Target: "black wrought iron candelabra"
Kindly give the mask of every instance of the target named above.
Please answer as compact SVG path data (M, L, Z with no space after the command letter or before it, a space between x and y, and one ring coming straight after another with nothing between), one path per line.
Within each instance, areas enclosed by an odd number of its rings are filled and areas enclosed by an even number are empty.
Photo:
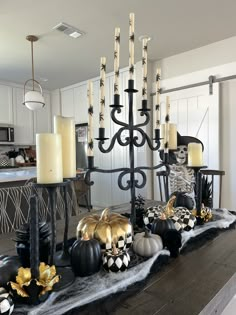
M112 121L122 127L113 135L107 148L104 147L105 142L110 138L105 138L105 128L99 128L99 137L97 137L99 150L103 153L108 153L112 151L116 142L117 141L120 146L127 146L129 149L129 167L118 168L114 169L101 169L94 166L94 156L88 156L88 169L86 173L85 180L86 184L93 186L94 182L90 180L90 175L95 172L104 173L112 173L119 172L118 181L118 185L120 189L125 191L130 190L131 196L131 222L135 227L136 221L136 212L135 207L136 189L140 189L144 187L147 181L146 170L153 170L158 169L164 166L169 173L168 158L168 153L165 153L164 160L163 162L155 166L135 166L135 147L142 147L146 142L152 151L157 151L160 147L160 129L154 129L154 137L152 140L142 128L150 122L150 110L147 105L147 100L142 100L142 107L138 110L141 116L144 116L144 121L138 124L134 124L133 95L139 91L134 88L134 80L129 79L128 82L128 88L124 91L128 93L128 104L129 108L128 119L128 123L119 120L119 119L115 116L121 112L123 105L120 104L120 95L116 94L114 96L114 104L109 106L112 108L110 114ZM123 139L121 135L124 131L128 131L129 135ZM129 178L125 182L123 178L129 174ZM140 174L141 178L137 179L136 175ZM141 136L139 138L137 134Z

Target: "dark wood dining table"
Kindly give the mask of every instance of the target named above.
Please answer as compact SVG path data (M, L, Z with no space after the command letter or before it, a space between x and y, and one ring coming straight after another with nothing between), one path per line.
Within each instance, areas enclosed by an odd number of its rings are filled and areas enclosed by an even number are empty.
M220 314L224 308L236 292L236 244L235 246L236 231L233 225L230 229L217 231L211 239L206 239L199 247L189 251L185 251L176 258L170 258L169 263L165 265L156 273L151 273L144 281L135 284L123 291L86 305L78 309L74 309L65 314L72 315L108 314L127 315L133 314L138 315L195 315L199 314L203 315ZM10 254L14 253L14 246L11 240L12 234L4 235L0 236L0 254ZM79 218L87 214L87 210L70 221L69 237L73 237ZM118 212L129 212L130 203L127 204L111 207L112 210ZM62 219L57 225L58 235L61 235L64 228ZM146 207L156 203L152 201L146 201Z

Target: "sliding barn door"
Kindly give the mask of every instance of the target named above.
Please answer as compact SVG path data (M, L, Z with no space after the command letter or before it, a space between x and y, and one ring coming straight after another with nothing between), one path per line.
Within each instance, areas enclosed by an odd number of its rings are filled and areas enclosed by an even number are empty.
M170 104L171 108L170 113L170 122L177 124L177 131L183 136L192 136L201 140L204 145L204 164L210 169L219 169L219 84L215 83L213 86L213 94L209 95L209 85L184 90L168 94L170 97ZM154 199L159 200L159 188L157 178L154 171ZM161 120L164 121L165 111L165 102L166 94L161 94ZM214 204L217 204L219 188L217 182L214 193L215 197ZM154 163L157 164L159 160L159 153L154 153Z

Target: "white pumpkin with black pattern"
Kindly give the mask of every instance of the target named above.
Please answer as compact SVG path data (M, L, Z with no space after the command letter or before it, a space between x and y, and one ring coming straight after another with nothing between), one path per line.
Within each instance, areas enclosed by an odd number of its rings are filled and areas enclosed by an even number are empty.
M115 245L119 250L124 250L128 251L131 246L133 242L133 239L132 234L127 234L127 236L125 238L122 236L119 237L118 240ZM104 247L104 246L101 246L102 249L106 251L111 250L112 250L112 244L109 242L108 242L105 244L105 249Z
M0 314L3 315L8 315L12 314L14 308L14 304L12 299L9 293L2 287L0 287Z
M185 230L183 231L188 231L193 230L196 224L196 218L187 208L183 207L176 207L175 210L174 216L171 216L170 218L174 223L177 230L178 231Z
M143 217L143 221L145 225L148 229L151 229L152 224L154 220L160 217L164 209L161 205L158 206L148 207Z
M108 251L104 253L102 258L103 262L103 267L106 271L111 272L121 272L125 271L128 267L130 261L130 257L127 251L117 249L114 244L113 247L113 249Z

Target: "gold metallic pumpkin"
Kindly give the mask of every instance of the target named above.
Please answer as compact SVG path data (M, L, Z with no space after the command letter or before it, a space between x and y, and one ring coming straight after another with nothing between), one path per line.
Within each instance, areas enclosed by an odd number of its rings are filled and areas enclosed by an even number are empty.
M100 216L96 215L90 215L80 220L77 229L77 238L82 237L87 232L89 239L94 238L98 240L102 246L109 244L111 245L112 243L117 244L118 240L122 237L125 242L128 236L129 238L132 234L132 227L128 220L125 216L115 213L109 214L109 208L105 208Z

